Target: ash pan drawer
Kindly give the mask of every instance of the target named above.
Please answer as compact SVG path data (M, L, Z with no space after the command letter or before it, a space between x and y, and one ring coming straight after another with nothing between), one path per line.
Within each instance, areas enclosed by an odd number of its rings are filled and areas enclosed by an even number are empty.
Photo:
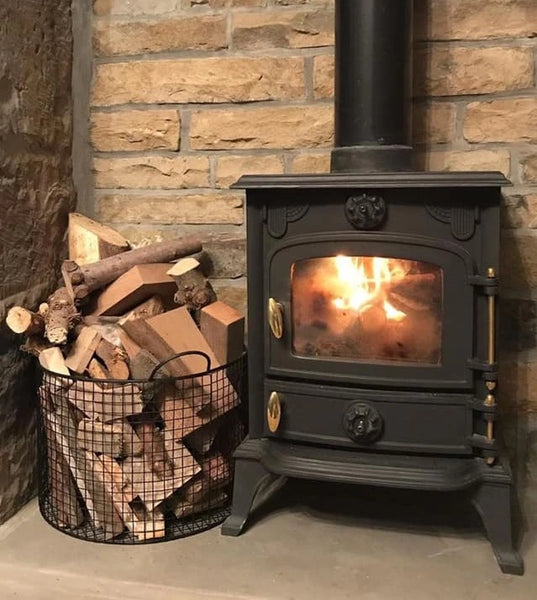
M419 392L392 392L347 388L336 386L298 384L267 379L265 383L265 436L282 439L334 446L407 452L459 454L471 454L472 450L467 441L472 432L472 396L463 394L439 394Z

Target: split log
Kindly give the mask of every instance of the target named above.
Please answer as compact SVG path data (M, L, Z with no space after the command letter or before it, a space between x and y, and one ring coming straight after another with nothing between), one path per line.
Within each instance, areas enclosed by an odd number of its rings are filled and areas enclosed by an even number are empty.
M122 493L127 502L132 502L136 496L132 486L132 482L126 473L122 466L122 463L118 463L117 460L112 457L103 454L100 458L104 466L111 475L115 488Z
M20 346L20 349L25 352L34 356L38 357L43 351L52 347L51 343L47 340L40 336L33 335L27 338L24 344Z
M154 295L132 310L118 320L117 323L120 327L126 322L130 320L145 319L155 316L164 312L165 310L164 304L161 297L157 295Z
M57 412L53 413L46 412L44 416L48 423L49 429L54 436L67 462L75 480L91 520L96 528L102 528L105 539L109 539L123 532L123 523L116 511L110 497L99 479L99 469L95 467L95 455L80 449L76 447L76 424L67 404L58 401L56 406Z
M165 306L169 308L173 307L173 299L176 288L174 281L167 273L169 267L169 263L150 263L134 266L104 289L96 299L95 306L92 311L92 315L120 315L154 295L159 295Z
M173 476L173 470L172 465L166 452L164 437L160 429L156 427L154 423L142 423L133 426L143 445L143 453L149 462L152 469L160 479L162 479Z
M67 343L67 336L69 332L80 321L80 316L67 289L63 287L57 290L48 298L47 303L40 304L39 311L44 318L45 328L45 336L51 343L60 345Z
M38 359L41 366L45 369L54 373L62 375L71 376L70 372L66 365L62 352L58 347L54 346L40 352Z
M220 453L215 453L201 461L202 472L185 485L183 489L183 497L185 501L193 505L201 503L209 493L228 485L231 479L231 473L229 461Z
M194 350L201 351L209 356L212 368L220 366L219 362L185 306L145 320L139 320L125 322L123 327L129 336L142 347L146 349L159 360L165 360L174 354ZM216 410L223 406L236 404L238 400L237 396L229 380L223 375L222 380L218 386L212 386L208 378L201 375L190 380L178 381L178 387L182 390L186 389L187 384L199 388L184 398L194 403L193 408L201 409L209 404ZM205 372L207 367L207 361L199 355L191 355L179 358L169 362L166 366L172 376L179 377L186 375L194 375Z
M77 437L77 443L80 448L101 454L105 454L115 458L122 458L128 456L136 456L142 453L142 443L133 429L128 423L112 424L104 424L98 421L84 419L78 424Z
M128 496L124 494L122 489L117 484L114 475L109 466L109 460L115 460L103 455L99 457L95 457L95 469L102 485L109 496L116 511L125 525L130 531L134 532L138 519L135 513L129 504Z
M186 483L202 469L184 445L177 445L177 449L174 455L174 465L173 476L162 479L158 478L145 457L138 458L130 457L123 462L123 467L132 482L133 488L150 513L160 504Z
M138 539L146 541L165 537L165 523L164 516L157 511L155 511L148 514L145 519L136 521L134 525L133 533Z
M99 333L90 327L82 327L76 339L72 345L68 354L65 362L68 368L75 372L80 374L84 372L91 360L93 355L101 341L101 337Z
M94 358L90 361L86 370L89 377L96 380L108 380L113 378L104 365L101 364L98 360ZM99 384L104 388L109 386L109 384L102 382L104 383Z
M84 301L91 292L101 288L118 278L134 266L147 263L168 262L201 251L202 245L198 238L192 236L177 240L167 241L139 248L118 254L87 265L80 265L73 261L63 261L61 272L70 296L73 300Z
M76 488L69 467L55 436L47 434L48 467L50 490L50 499L58 524L62 528L73 528L82 524L84 520L84 514L78 501ZM42 410L47 410L46 406L42 404Z
M148 351L140 347L125 331L121 331L120 337L122 345L128 356L129 364L130 378L138 380L147 380L160 361ZM171 376L165 365L158 371L158 375L162 377Z
M202 272L200 267L200 263L195 258L189 257L180 260L171 268L166 272L174 279L177 286L177 291L174 297L175 302L180 306L185 306L195 315L205 306L216 301L217 297L211 285Z
M80 265L96 262L103 259L126 251L130 249L129 243L123 236L113 229L78 213L69 214L68 235L69 259L75 261Z
M44 332L45 324L43 317L41 314L33 312L25 308L19 306L15 306L9 309L7 316L5 320L8 327L15 333L20 334L24 334L28 336L36 335L40 335Z
M105 363L107 370L111 377L111 378L120 380L129 378L129 367L127 362L128 357L126 352L106 340L101 340L95 351L96 355Z
M89 381L75 381L68 391L67 396L69 402L78 408L89 419L99 419L104 422L110 422L116 420L121 420L128 416L139 414L143 409L143 404L141 392L137 386L130 384L103 388L96 383Z
M240 357L244 348L244 329L245 319L243 315L233 308L221 301L217 301L201 309L200 318L200 330L203 335L212 349L218 361L222 364L228 363Z

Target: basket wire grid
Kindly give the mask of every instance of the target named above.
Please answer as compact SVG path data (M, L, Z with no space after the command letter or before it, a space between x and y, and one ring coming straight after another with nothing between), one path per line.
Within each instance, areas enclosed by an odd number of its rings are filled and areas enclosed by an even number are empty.
M200 532L220 524L228 515L233 474L232 453L245 436L245 420L242 414L241 400L245 389L245 354L233 362L211 369L209 356L200 352L187 352L173 356L157 366L147 380L94 380L79 376L63 376L44 370L39 391L40 404L38 434L39 499L40 512L49 524L69 535L89 541L122 544L148 543L180 538ZM166 377L165 365L172 360L190 361L188 370L197 374L180 377Z

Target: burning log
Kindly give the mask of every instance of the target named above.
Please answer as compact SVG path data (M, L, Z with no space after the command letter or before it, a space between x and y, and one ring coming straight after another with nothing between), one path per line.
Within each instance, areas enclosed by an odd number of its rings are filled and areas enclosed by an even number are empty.
M139 248L118 254L87 265L80 265L74 261L64 261L61 271L68 292L73 301L81 302L86 300L90 293L105 286L125 273L134 266L149 263L164 263L201 251L202 245L197 237L188 237L183 239L167 241Z

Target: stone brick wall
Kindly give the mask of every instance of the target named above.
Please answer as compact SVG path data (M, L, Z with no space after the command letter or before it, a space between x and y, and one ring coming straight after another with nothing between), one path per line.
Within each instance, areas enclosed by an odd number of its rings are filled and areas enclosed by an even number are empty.
M93 6L94 71L90 135L94 151L94 199L97 214L138 244L186 231L197 231L213 243L217 274L228 296L238 303L244 296L243 225L243 194L226 189L242 173L327 172L333 135L333 0L95 0ZM415 102L414 135L419 168L434 170L500 170L515 184L506 191L503 227L503 348L502 381L504 410L512 415L521 457L529 444L537 447L537 397L532 384L537 382L536 320L537 260L537 99L535 66L537 51L537 2L533 0L416 0Z
M3 322L7 309L15 303L35 307L56 287L68 211L74 207L74 195L70 178L71 128L71 43L70 0L46 0L18 3L8 0L0 0L0 375L0 523L12 515L35 493L35 474L36 446L35 433L36 399L34 362L19 351L20 339L11 334Z

